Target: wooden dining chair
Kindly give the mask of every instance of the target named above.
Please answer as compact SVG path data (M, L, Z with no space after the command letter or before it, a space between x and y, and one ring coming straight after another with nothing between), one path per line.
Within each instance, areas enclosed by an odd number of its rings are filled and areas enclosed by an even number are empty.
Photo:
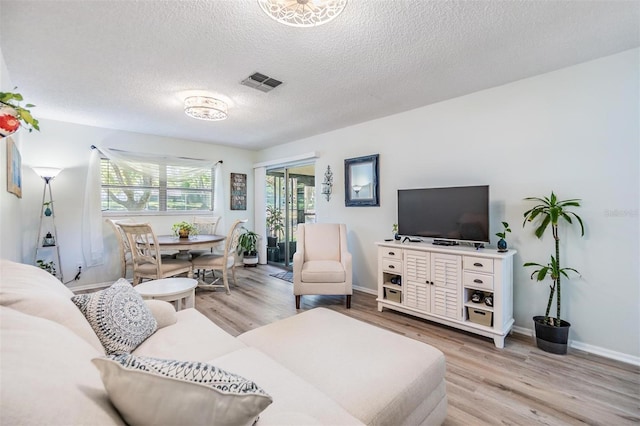
M230 291L228 280L228 271L231 270L234 283L237 285L235 273L235 267L238 262L237 257L238 241L242 225L247 222L247 218L243 220L236 220L231 227L225 240L225 247L222 255L214 254L204 254L195 258L191 261L194 269L206 271L211 270L215 280L211 284L201 285L200 288L224 288L229 295ZM219 279L215 278L215 271L222 272L223 285L215 284Z
M132 223L132 221L128 219L117 220L111 219L104 220L111 226L115 234L119 249L119 257L121 265L122 277L126 278L128 269L133 269L132 253L126 236L118 224L123 223Z
M126 236L132 253L133 267L133 285L139 284L142 279L160 279L175 276L186 273L189 278L193 278L193 269L190 261L170 258L162 258L157 238L152 228L149 223L139 224L118 223Z
M193 216L193 224L196 228L199 234L204 234L215 235L218 225L220 221L220 216ZM213 247L208 250L193 250L189 251L190 255L194 258L203 254L213 253L214 249Z

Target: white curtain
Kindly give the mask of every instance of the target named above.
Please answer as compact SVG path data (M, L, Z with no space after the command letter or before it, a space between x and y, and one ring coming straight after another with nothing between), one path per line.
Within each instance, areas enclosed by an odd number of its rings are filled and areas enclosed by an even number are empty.
M100 162L100 155L97 149L93 149L91 152L85 188L82 216L82 251L86 268L103 264L104 252L102 225L101 201Z
M217 226L217 234L227 235L227 230L226 225L224 219L224 207L226 198L224 192L224 187L222 166L223 164L222 162L218 162L215 166L215 176L214 197L213 216L219 216L220 220Z

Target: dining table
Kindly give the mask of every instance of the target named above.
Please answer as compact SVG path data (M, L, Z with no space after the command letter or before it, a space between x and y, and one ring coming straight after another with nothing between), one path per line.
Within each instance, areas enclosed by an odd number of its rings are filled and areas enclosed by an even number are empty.
M214 247L218 244L226 239L226 236L214 234L198 234L184 239L174 235L157 235L157 241L161 250L178 250L177 259L187 260L191 260L190 250L208 249Z

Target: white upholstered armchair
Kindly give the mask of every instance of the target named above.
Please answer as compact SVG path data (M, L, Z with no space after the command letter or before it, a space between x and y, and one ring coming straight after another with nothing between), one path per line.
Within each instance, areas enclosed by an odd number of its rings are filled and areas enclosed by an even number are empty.
M340 224L318 223L314 224L299 224L297 230L297 250L293 257L293 285L296 302L296 309L300 309L300 300L302 295L346 295L346 307L350 309L352 290L352 257L347 248L347 234L346 225Z

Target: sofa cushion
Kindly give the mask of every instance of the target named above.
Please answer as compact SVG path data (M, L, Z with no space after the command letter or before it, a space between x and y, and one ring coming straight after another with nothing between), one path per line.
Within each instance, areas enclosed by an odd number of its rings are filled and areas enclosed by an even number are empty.
M157 322L140 295L126 279L121 278L108 288L92 293L73 296L72 301L76 304L95 332L105 349L107 354L115 354L131 352L141 343L155 332L157 328Z
M100 351L104 350L98 338L87 321L71 300L74 293L52 275L45 271L35 266L18 263L0 259L0 305L12 308L21 312L54 321L68 328Z
M445 366L445 357L438 349L423 343L362 322L324 308L317 308L244 333L237 338L245 343L260 350L316 387L344 407L347 411L366 424L402 424L419 423L446 398L444 382ZM423 419L409 418L420 406L423 411ZM431 400L429 408L420 404L427 399ZM445 417L439 417L437 421L442 422ZM446 409L438 414L446 413ZM343 384L348 379L348 385Z
M257 426L316 425L330 425L334 426L362 424L337 403L313 386L257 349L253 348L244 348L209 361L217 366L244 376L258 383L267 393L273 397L273 403L262 412Z
M54 424L101 425L121 425L125 423L110 403L98 372L90 360L104 354L103 349L98 350L64 326L49 320L30 315L5 307L0 307L0 398L2 405L0 412L0 425L50 425Z
M311 260L305 262L302 266L301 277L303 282L316 283L342 283L346 281L345 270L343 265L339 261L325 260Z
M167 326L158 330L133 351L135 355L205 362L222 355L247 346L226 332L195 309L190 308L176 312L177 323Z
M177 321L177 317L175 307L170 303L165 301L159 300L150 299L148 300L143 300L156 320L157 324L157 329L163 328L167 326L175 324Z
M260 413L272 402L271 397L262 390L256 383L207 363L169 360L124 354L103 358L97 358L93 361L100 371L106 388L111 400L127 423L133 426L140 425L174 424L205 425L239 425L252 424Z
M340 246L340 226L336 224L324 223L317 223L310 226L304 226L304 244L305 256L304 261L315 260L329 260L340 261L341 257Z

